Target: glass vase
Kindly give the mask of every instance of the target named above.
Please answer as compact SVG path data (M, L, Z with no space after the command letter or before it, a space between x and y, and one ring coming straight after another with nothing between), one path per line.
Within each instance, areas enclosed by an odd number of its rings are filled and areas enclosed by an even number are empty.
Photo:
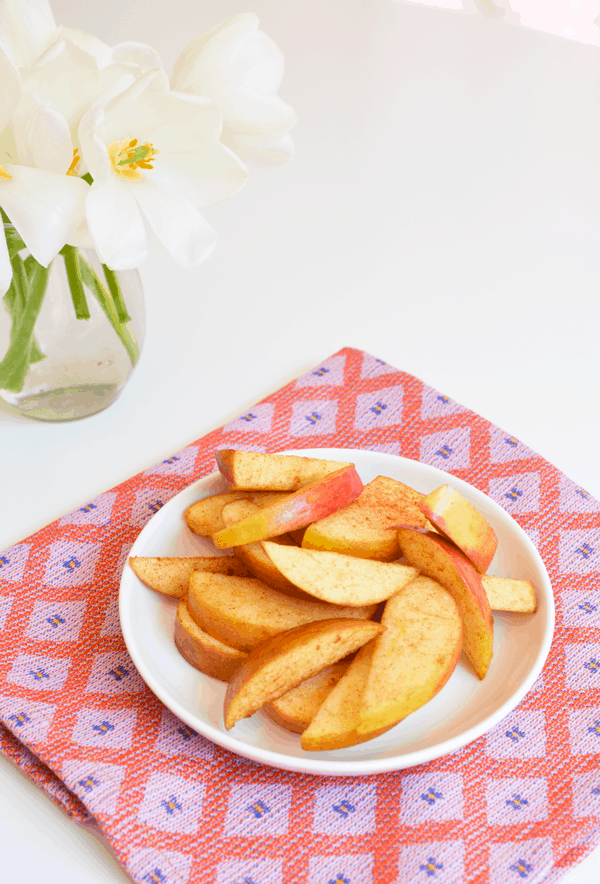
M19 357L14 339L23 316L23 305L33 298L31 276L27 290L27 275L21 292L16 284L17 268L13 260L13 286L0 302L0 397L20 414L42 421L69 421L90 416L105 409L117 399L131 375L138 360L145 332L145 311L142 284L137 270L114 272L103 266L93 250L66 247L50 266L45 290L40 296L42 305L33 321L33 336L21 347L28 352L20 376L1 371L12 343L12 361ZM27 258L18 260L27 268Z

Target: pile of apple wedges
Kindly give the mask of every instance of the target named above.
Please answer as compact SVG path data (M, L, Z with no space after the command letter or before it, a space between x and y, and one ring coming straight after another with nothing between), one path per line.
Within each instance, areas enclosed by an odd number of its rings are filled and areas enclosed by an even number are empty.
M227 729L261 709L277 724L301 736L301 746L308 751L336 750L369 740L389 730L436 695L451 676L462 651L479 680L485 678L493 653L493 610L532 614L537 608L532 582L487 575L498 541L489 523L459 492L446 484L426 496L398 481L380 475L364 487L353 464L312 458L221 449L215 455L220 471L230 485L229 491L195 502L184 516L191 531L212 541L222 555L182 558L130 558L131 568L147 586L179 600L174 639L181 654L197 670L228 683L224 704L224 722Z

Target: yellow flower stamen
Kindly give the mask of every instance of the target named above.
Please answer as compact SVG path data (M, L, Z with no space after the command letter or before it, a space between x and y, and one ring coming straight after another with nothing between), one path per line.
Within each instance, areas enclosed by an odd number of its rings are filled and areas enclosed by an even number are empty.
M138 139L127 138L122 141L115 140L109 144L107 149L113 171L120 177L130 181L141 180L143 176L142 169L153 169L152 162L159 151L153 148L151 143L138 144Z
M73 150L73 158L68 170L67 170L66 174L70 176L78 176L81 162L81 156L79 155L79 151L77 148Z
M8 173L5 169L5 168L1 163L0 165L0 179L12 179L13 176Z

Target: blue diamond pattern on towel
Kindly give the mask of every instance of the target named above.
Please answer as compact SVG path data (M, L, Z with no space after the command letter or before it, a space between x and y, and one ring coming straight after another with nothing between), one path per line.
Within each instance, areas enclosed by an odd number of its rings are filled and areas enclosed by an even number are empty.
M385 427L399 427L402 422L403 392L400 386L381 388L376 391L362 394L357 397L354 423L356 428L362 431L367 432Z
M334 433L336 428L336 419L338 404L337 400L308 400L293 403L292 416L290 424L290 432L292 436L330 435Z

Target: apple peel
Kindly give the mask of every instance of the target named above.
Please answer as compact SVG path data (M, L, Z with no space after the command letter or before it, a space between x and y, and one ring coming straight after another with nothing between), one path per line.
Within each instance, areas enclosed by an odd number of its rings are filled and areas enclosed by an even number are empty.
M266 507L239 522L215 533L212 538L217 548L222 549L243 545L283 534L289 531L304 527L314 521L324 517L353 501L361 493L363 485L354 466L348 466L329 474L291 494L284 500Z
M399 529L399 543L406 560L425 575L437 581L450 592L457 604L463 621L463 649L467 658L473 667L479 679L483 679L489 667L493 652L493 619L490 605L480 575L460 550L439 535L432 532L423 534L412 529Z

